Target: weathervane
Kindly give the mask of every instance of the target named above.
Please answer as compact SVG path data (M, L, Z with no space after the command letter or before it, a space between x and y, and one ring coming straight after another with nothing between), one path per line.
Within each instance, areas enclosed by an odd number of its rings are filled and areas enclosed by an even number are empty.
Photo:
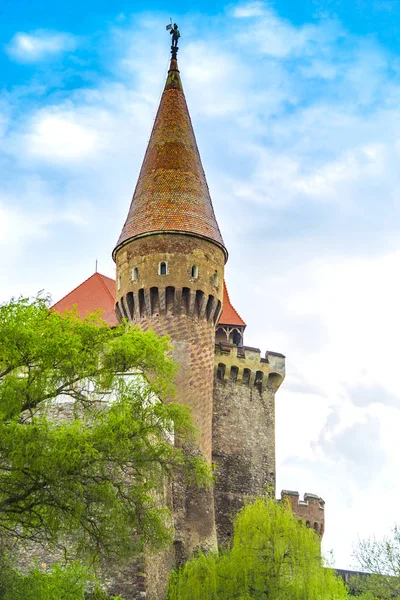
M171 47L172 59L176 59L177 57L177 53L179 49L177 44L180 37L180 33L177 24L172 25L172 19L170 19L171 23L166 26L166 30L169 31L172 36L172 43Z

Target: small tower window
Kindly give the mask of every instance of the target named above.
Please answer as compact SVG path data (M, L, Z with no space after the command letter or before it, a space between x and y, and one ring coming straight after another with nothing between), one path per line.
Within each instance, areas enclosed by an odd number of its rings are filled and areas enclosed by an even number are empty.
M165 262L160 262L159 265L159 274L162 275L167 275L168 272L167 267L167 263Z
M218 276L218 272L216 271L215 271L213 276L212 278L212 282L214 286L218 286L219 280Z
M118 275L117 280L117 287L118 291L120 290L121 286L121 277L122 276Z
M132 270L132 272L131 277L132 281L137 281L139 277L139 271L137 267L134 267Z
M191 268L191 277L197 279L198 277L198 267L197 265L193 265Z

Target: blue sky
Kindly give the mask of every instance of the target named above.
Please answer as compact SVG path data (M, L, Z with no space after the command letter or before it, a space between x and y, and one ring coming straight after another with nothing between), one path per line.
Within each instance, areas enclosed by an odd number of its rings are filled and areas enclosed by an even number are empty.
M386 533L395 522L398 495L400 404L398 377L400 229L400 50L399 45L400 1L315 2L181 3L172 18L178 22L182 33L179 61L183 83L218 220L230 255L226 275L232 301L248 324L246 344L287 354L287 377L277 396L277 437L278 487L319 494L326 500L327 527L324 546L334 550L337 566L351 566L352 545L359 537ZM5 0L0 9L0 300L45 289L57 300L93 273L97 258L100 272L113 276L112 250L124 222L164 82L170 45L165 29L171 13L160 3L135 7L132 3L103 1L60 5L44 1L33 4ZM385 497L387 510L373 512Z

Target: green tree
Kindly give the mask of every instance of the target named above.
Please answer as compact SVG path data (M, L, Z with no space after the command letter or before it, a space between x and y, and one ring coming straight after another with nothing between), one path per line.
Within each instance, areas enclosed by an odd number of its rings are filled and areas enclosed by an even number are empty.
M171 532L167 511L157 499L163 482L176 468L184 469L190 481L201 485L210 483L209 470L200 459L186 457L171 441L173 435L189 439L194 435L188 410L176 404L160 402L172 395L175 366L169 357L170 348L167 338L159 338L151 331L145 333L124 323L114 328L108 327L97 313L82 320L74 313L62 316L50 310L48 299L39 297L35 300L19 299L0 306L0 541L8 547L19 540L36 542L52 550L62 550L66 555L91 559L101 556L117 560L141 550L144 543L149 547L162 547L170 542Z
M381 539L371 538L360 541L355 551L355 556L360 570L370 574L366 576L358 576L351 579L351 587L355 589L357 593L357 597L366 600L387 600L400 599L400 530L396 525L392 531L391 536Z
M50 571L46 572L38 566L34 568L27 574L22 574L16 570L10 569L4 572L2 581L3 585L3 591L0 595L1 600L85 600L85 588L90 578L88 571L82 564L76 563L72 563L64 567L57 564Z
M190 560L183 568L172 575L167 600L340 600L348 597L347 591L341 579L336 578L331 570L323 568L320 547L320 540L313 530L307 528L293 516L289 504L279 503L269 498L262 498L244 507L236 517L232 547L221 555L209 554L202 554Z

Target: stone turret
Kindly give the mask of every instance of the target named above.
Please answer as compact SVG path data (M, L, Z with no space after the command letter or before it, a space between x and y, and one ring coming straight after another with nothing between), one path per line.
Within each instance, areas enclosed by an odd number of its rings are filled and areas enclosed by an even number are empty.
M169 334L173 347L173 358L179 367L176 379L177 401L190 406L194 423L200 432L198 447L193 450L200 453L210 464L212 457L212 418L215 328L222 310L224 269L227 253L217 223L183 91L177 61L172 58L164 90L127 218L113 254L117 270L116 310L118 316L126 318L144 330L151 328L158 334ZM196 548L217 549L215 525L213 491L184 489L184 484L175 482L173 505L176 533L176 562L186 559Z
M215 349L214 413L213 418L213 461L216 465L215 506L218 541L219 545L228 545L232 535L234 516L242 507L247 499L262 495L266 492L266 488L275 490L275 393L283 381L285 374L285 358L281 353L267 352L263 358L259 349L218 340ZM226 325L223 330L233 331L233 325L239 326L239 319L227 311L224 306L225 320L236 321L229 330ZM244 338L238 338L242 343Z
M325 528L325 511L324 509L325 503L323 499L317 495L308 493L303 494L305 499L301 500L298 491L282 490L281 495L281 501L288 500L291 506L292 512L296 517L305 522L306 526L314 529L315 532L322 538Z

